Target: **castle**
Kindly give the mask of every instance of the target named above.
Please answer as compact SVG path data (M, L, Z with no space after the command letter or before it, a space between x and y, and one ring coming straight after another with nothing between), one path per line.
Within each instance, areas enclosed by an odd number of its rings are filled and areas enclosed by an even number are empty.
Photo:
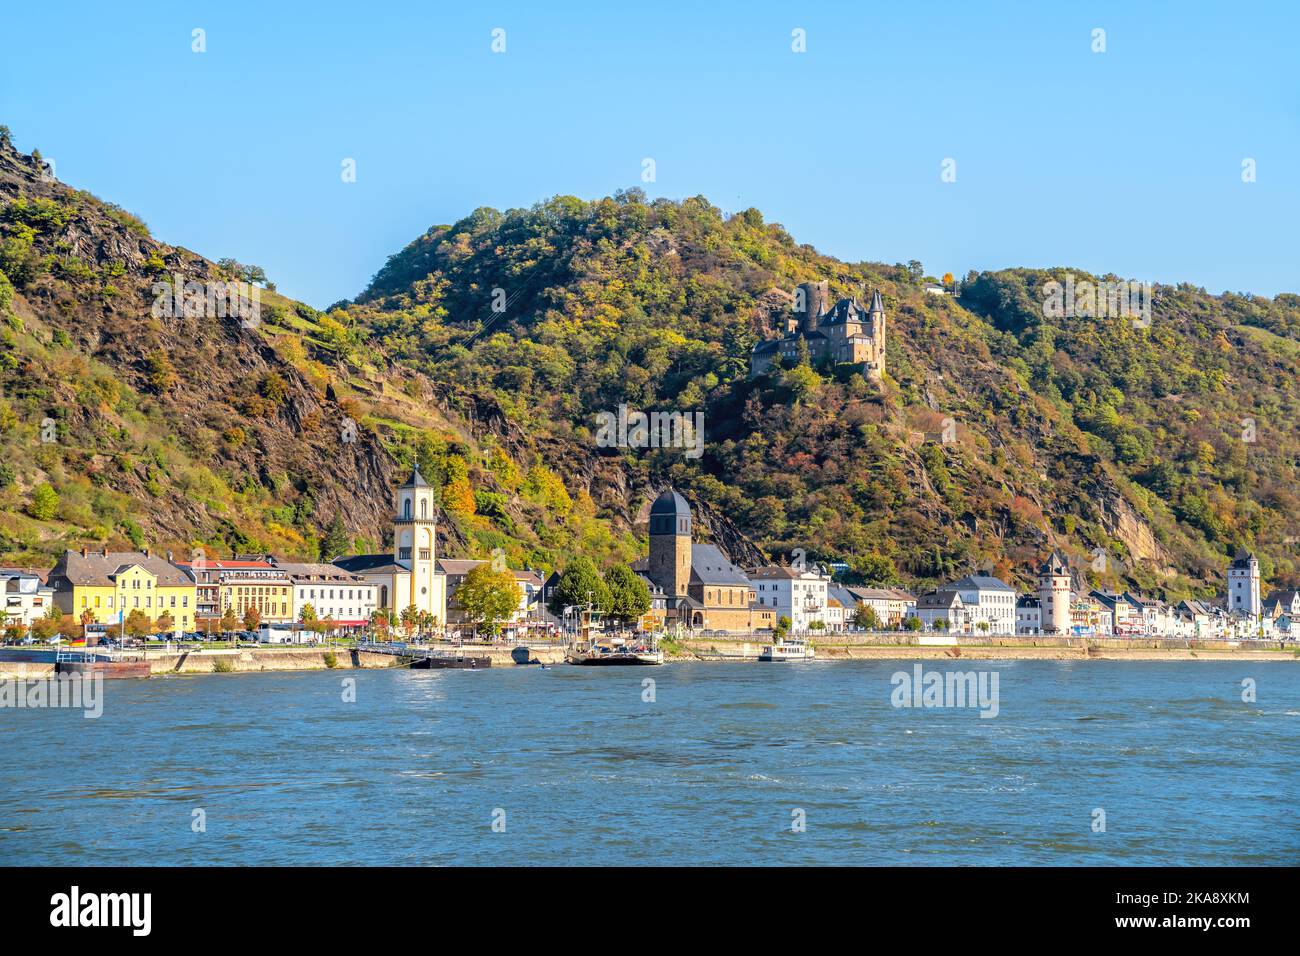
M829 307L829 281L805 282L796 288L791 314L786 321L786 335L779 339L761 341L754 346L751 357L751 377L763 374L781 359L788 365L796 364L801 342L806 342L810 361L814 364L824 361L864 365L869 379L879 381L885 370L885 312L880 292L873 293L869 309L864 309L855 299L843 298Z

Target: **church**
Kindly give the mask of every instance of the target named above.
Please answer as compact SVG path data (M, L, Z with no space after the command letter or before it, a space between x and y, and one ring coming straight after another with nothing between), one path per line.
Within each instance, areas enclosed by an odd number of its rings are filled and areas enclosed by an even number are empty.
M346 556L333 559L333 564L376 585L377 608L389 610L398 616L410 605L437 618L436 628L445 627L447 620L447 599L446 576L438 567L436 548L436 501L433 489L421 474L417 464L408 480L397 490L395 513L393 519L393 549L391 553Z
M786 318L786 336L756 343L751 354L751 378L768 372L779 360L790 366L797 362L801 343L806 343L810 361L815 365L823 361L863 365L869 380L880 381L885 369L885 311L880 293L874 291L869 308L864 309L856 299L842 298L830 307L828 280L803 283L796 288L791 315Z
M658 496L651 506L649 520L649 557L633 565L654 587L661 590L665 599L667 620L684 628L730 631L749 631L771 628L776 624L776 608L760 606L756 601L754 586L746 573L728 559L716 545L692 543L692 518L689 505L681 495L670 489Z

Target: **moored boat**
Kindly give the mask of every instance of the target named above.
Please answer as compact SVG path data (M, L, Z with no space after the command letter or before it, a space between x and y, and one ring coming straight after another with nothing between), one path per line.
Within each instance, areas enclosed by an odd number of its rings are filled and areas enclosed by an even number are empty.
M765 646L759 656L759 661L777 662L811 660L815 658L814 648L802 640L786 640L782 639L771 645Z
M119 659L107 654L91 652L75 653L60 651L56 654L55 673L86 677L98 675L105 679L147 678L151 676L151 664L145 659Z
M442 654L434 653L427 656L413 660L410 665L410 669L481 669L490 668L492 664L491 656L480 656L444 653Z
M565 659L567 663L586 666L635 666L660 665L664 663L663 652L650 644L638 644L630 645L621 639L615 639L609 643L595 643L587 647L574 646L566 652Z

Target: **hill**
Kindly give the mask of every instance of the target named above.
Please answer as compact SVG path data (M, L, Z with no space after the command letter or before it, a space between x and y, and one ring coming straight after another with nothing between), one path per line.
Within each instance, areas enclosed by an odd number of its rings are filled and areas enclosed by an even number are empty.
M745 564L794 550L850 565L850 579L920 586L980 567L1024 583L1029 562L1059 546L1104 584L1129 583L1170 596L1213 594L1236 547L1257 549L1268 580L1296 584L1300 516L1296 493L1300 298L1212 294L1186 285L1156 287L1149 329L1124 318L1046 317L1044 287L1072 270L1014 270L965 276L959 297L927 294L921 264L846 263L821 255L751 209L729 216L702 198L649 201L636 189L591 202L562 196L523 210L477 210L456 224L433 227L391 258L357 299L319 311L262 286L260 322L154 317L157 283L257 277L230 259L218 264L154 238L124 210L44 177L40 162L0 141L0 392L0 562L37 565L63 547L136 544L309 556L383 547L393 483L416 460L442 493L444 553L480 557L500 546L514 566L555 567L577 553L625 561L641 553L650 490L671 481L694 505L700 532ZM853 367L797 364L751 380L747 362L752 343L784 326L796 283L827 278L834 297L882 292L888 314L886 376L875 384ZM600 446L597 416L623 406L704 413L704 454ZM55 441L41 441L44 420L55 422ZM356 423L355 441L339 440L348 419Z

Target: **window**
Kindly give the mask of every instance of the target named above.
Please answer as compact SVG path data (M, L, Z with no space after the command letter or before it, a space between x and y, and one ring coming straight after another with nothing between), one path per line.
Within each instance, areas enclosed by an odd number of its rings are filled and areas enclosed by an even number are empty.
M411 501L409 498L404 500L404 509L403 514L404 518L409 519L412 517Z

